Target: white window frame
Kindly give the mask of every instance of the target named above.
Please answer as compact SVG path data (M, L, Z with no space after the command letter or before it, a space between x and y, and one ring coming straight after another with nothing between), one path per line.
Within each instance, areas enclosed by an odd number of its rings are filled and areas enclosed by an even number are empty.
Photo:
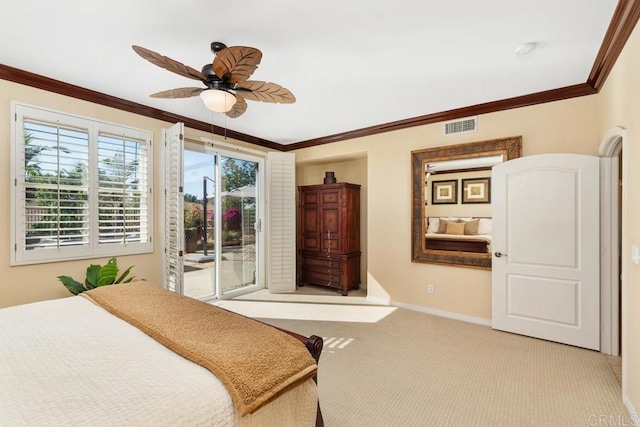
M11 101L11 147L10 214L11 226L10 241L11 265L22 265L112 256L148 253L153 252L153 155L152 132L57 111L13 101ZM24 119L72 126L87 130L89 137L89 162L88 166L89 194L89 245L83 245L41 249L37 247L27 251L24 244L25 224L22 220L25 208L25 185L22 162L24 155ZM147 235L143 242L106 243L100 244L98 240L98 138L100 134L114 135L141 141L146 145L147 155L146 161L140 167L146 178L147 188L147 224L142 236Z

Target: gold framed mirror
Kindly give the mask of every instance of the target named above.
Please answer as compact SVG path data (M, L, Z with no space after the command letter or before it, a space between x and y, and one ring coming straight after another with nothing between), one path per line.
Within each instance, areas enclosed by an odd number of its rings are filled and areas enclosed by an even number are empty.
M412 262L430 263L490 269L492 260L491 249L491 234L492 222L490 210L490 182L492 165L517 158L522 155L522 136L510 137L411 151L412 175Z

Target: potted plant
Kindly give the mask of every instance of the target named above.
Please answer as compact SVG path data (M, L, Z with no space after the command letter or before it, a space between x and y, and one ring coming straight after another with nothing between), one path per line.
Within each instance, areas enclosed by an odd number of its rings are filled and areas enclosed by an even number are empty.
M136 277L134 276L127 278L133 266L128 267L122 274L118 275L117 259L113 256L104 266L91 264L87 269L84 284L75 280L69 276L58 276L58 278L63 284L72 294L76 295L85 291L101 286L123 283L129 283Z

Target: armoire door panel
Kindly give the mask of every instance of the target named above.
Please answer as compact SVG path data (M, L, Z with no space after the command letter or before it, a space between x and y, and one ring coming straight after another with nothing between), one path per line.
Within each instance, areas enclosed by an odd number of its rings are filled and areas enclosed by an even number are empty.
M303 228L305 233L318 233L318 214L317 207L313 206L305 206L303 210Z
M339 231L338 227L339 213L337 209L331 209L323 208L322 213L322 224L321 233L325 235L330 233L335 235Z
M314 237L307 237L305 236L303 240L303 250L320 250L319 244L318 243L318 239Z
M309 193L304 193L302 200L304 204L317 204L318 202L318 193L316 192L307 192Z
M322 203L325 204L334 203L338 203L339 199L339 192L334 190L335 191L326 191L326 190L322 192Z

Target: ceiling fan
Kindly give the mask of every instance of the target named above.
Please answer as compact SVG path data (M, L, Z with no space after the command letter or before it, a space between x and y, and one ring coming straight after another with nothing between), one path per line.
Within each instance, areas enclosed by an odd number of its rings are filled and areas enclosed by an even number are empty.
M155 65L185 77L201 81L205 87L190 87L178 88L155 93L149 96L157 98L186 98L199 95L208 108L217 112L224 112L229 118L237 118L247 110L247 100L275 103L294 103L296 99L289 90L277 84L269 82L248 80L251 75L257 68L262 57L261 51L255 48L242 46L234 46L228 47L220 42L213 42L210 47L215 56L212 63L204 65L200 71L167 57L137 45L132 46L133 50L143 58Z

